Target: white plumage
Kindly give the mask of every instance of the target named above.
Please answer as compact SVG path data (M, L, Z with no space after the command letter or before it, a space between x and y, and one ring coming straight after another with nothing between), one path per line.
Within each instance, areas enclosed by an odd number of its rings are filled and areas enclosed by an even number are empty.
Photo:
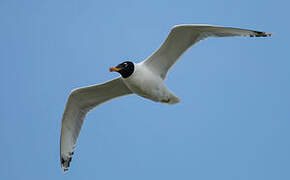
M159 102L170 104L178 103L181 100L169 90L163 82L169 70L186 50L199 41L211 36L218 37L243 36L258 37L264 37L271 36L271 34L257 31L242 29L209 25L179 25L173 27L170 33L165 41L157 51L144 61L140 63L125 62L110 70L119 72L122 76L102 84L77 89L72 91L68 99L63 116L62 123L60 143L60 158L63 171L67 171L70 164L76 142L82 126L85 117L88 111L101 104L114 98L130 94L134 94Z

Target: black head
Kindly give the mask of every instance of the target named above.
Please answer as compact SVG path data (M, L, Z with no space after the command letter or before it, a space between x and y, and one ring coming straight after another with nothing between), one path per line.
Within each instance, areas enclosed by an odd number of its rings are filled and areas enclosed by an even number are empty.
M134 71L134 63L129 61L125 61L127 62L124 62L120 64L115 67L111 67L110 70L112 72L114 71L120 73L123 78L126 78L130 76Z

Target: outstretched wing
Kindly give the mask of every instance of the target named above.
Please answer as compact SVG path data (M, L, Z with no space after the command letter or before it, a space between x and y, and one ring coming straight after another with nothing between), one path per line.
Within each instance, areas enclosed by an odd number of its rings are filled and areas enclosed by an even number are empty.
M64 172L67 171L74 151L74 147L76 143L79 134L85 117L87 112L95 107L100 104L117 97L127 95L132 93L123 82L123 81L120 77L113 80L97 85L76 89L72 91L68 99L63 116L62 120L62 124L60 142L60 156L61 166Z
M271 34L263 32L244 29L235 28L218 26L208 25L178 25L173 27L170 33L165 41L157 51L147 59L143 63L148 66L154 72L160 75L164 80L168 71L185 51L190 47L201 40L211 36L218 37L242 36L259 37L264 37L271 36Z

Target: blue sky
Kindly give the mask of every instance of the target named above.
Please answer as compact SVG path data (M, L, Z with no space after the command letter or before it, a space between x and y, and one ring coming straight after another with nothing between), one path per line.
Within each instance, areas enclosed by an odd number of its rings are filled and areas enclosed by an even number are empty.
M111 180L115 179L134 180L163 179L236 180L283 180L290 179L289 171L290 167L290 104L289 11L289 2L268 0L262 2L249 0L239 1L222 0L218 1L152 1L79 1L73 0L55 1L27 1L1 0L0 5L0 75L2 85L0 91L0 109L2 116L0 123L0 178L5 180L24 179L96 179ZM198 44L188 51L170 72L166 84L182 100L179 104L171 106L152 102L133 95L114 100L97 108L88 115L84 124L70 169L65 175L61 171L59 161L59 140L62 115L67 97L72 89L103 82L118 76L108 71L109 67L126 60L140 62L154 52L164 40L174 24L197 23L223 25L272 32L273 38L239 38L209 39Z

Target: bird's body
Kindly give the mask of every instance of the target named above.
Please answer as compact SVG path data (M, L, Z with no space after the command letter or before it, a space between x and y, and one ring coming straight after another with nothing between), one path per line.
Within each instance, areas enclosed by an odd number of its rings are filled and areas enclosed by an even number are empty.
M160 76L156 74L148 68L145 64L141 62L142 63L134 64L135 69L132 75L127 78L122 78L127 87L134 93L140 96L151 100L157 102L161 102L170 104L174 104L178 102L179 102L179 98L174 95L167 87L164 83L164 81Z
M104 83L77 89L72 91L68 99L63 116L62 123L60 146L60 158L63 171L67 171L70 164L79 133L86 115L90 110L103 103L115 98L126 95L135 94L153 101L170 104L178 103L181 100L171 92L164 83L164 80L169 70L176 62L183 53L193 45L201 40L211 36L216 37L246 36L253 37L264 37L271 36L271 34L263 32L244 29L226 27L209 25L180 25L173 27L166 40L158 50L145 60L139 63L136 63L129 61L124 62L115 67L110 68L110 71L115 71L121 74L122 76Z

